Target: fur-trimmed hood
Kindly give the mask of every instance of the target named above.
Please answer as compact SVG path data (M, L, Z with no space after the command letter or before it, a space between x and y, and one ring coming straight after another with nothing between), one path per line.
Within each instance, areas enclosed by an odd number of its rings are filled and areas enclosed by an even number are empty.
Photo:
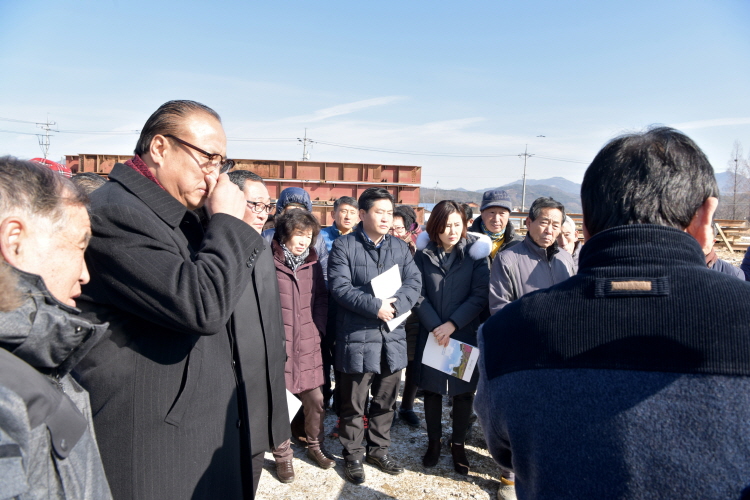
M467 252L470 257L475 260L485 258L490 255L492 247L492 241L487 235L473 232L467 232L466 241ZM422 250L426 248L430 241L427 231L423 231L418 235L416 245L418 250Z

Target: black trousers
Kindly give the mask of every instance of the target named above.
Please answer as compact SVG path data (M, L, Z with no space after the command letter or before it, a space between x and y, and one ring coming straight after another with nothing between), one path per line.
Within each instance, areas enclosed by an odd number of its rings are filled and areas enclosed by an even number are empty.
M262 452L252 457L252 481L253 495L256 495L264 463L264 453Z
M473 391L453 396L453 429L452 442L462 445L465 441L472 409L474 396ZM424 390L424 404L425 418L429 440L437 440L441 438L442 434L442 394Z
M389 373L387 363L382 363L380 374L371 373L357 374L340 373L339 439L343 447L343 455L347 461L354 460L363 460L366 452L369 457L380 458L387 454L390 443L390 430L401 378L401 370ZM370 389L373 396L367 411L368 417L367 450L362 444L364 436L363 417L365 413L365 407Z

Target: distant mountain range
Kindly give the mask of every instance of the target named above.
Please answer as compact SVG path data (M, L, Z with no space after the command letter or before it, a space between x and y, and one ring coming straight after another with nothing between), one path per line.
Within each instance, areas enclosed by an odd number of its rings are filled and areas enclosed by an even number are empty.
M527 179L526 186L526 207L530 206L535 199L541 196L549 196L561 202L566 208L566 212L581 213L580 196L580 185L561 177L554 177L540 180ZM514 206L520 208L522 204L522 196L523 188L522 179L512 183L496 187L490 187L474 191L470 191L460 188L453 190L446 190L421 187L420 192L420 202L429 203L446 199L450 199L460 202L473 202L481 204L482 192L493 189L502 189L508 192Z
M561 177L555 177L546 179L527 179L526 186L526 204L527 209L535 199L541 196L551 197L561 202L565 207L567 212L574 213L581 213L580 194L581 185ZM431 203L446 199L450 199L460 202L474 202L480 204L483 192L493 189L503 189L509 193L514 206L520 209L523 189L522 179L509 184L472 191L461 188L450 190L435 189L422 187L420 191L420 203ZM715 174L721 194L726 194L732 192L733 175L726 171Z

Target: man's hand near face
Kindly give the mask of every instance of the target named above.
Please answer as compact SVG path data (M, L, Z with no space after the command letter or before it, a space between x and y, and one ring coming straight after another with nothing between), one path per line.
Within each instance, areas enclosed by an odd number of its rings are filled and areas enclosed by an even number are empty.
M206 197L205 208L209 215L212 216L217 213L224 213L242 219L245 212L246 202L242 191L233 183L229 179L227 173L221 175L217 178L210 174L206 175L206 180L208 193Z

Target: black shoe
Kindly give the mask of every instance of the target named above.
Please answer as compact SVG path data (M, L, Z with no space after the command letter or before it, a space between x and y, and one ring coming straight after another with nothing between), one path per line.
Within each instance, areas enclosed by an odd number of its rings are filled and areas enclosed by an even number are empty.
M399 409L398 414L400 419L402 420L410 426L416 428L420 427L421 422L419 418L413 410L409 410Z
M430 439L428 443L428 448L426 453L423 458L423 465L426 467L432 467L436 466L438 462L440 457L441 443L439 439L434 440Z
M463 475L467 475L471 469L466 456L464 444L451 443L451 452L454 466L454 470L458 473Z
M389 474L396 475L403 473L404 471L403 467L400 467L392 458L387 455L382 456L384 457L378 458L368 456L365 460L369 463L377 466L384 472Z
M345 477L351 482L358 485L365 482L365 474L362 462L358 460L347 461L345 463Z

